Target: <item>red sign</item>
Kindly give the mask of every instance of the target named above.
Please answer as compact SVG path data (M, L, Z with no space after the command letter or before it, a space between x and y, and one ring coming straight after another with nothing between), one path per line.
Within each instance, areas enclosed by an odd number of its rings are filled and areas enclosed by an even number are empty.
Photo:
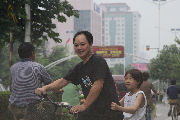
M141 63L137 64L139 63L135 64L132 64L133 67L142 71L148 71L148 64L143 63L145 64Z
M93 52L105 58L124 58L124 47L122 46L93 46Z

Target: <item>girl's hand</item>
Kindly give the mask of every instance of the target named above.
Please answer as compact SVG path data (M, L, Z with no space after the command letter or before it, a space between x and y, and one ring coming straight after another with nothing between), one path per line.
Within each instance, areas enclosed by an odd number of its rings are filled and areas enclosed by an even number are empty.
M111 105L111 109L114 110L118 110L118 105L114 102L112 102Z

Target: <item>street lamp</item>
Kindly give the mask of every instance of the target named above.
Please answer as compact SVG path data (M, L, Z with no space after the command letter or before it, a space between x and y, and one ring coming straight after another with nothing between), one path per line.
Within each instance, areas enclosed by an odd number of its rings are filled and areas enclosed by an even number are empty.
M165 1L166 2L167 0L153 0L153 2L158 2L154 4L158 5L158 48L159 48L159 50L158 51L160 50L160 7L161 7L161 5L163 5ZM163 2L163 3L162 3Z

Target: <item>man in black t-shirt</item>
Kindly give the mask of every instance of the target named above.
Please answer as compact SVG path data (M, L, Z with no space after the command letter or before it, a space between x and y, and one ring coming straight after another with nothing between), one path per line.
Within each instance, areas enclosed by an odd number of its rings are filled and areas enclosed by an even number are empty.
M97 55L92 53L92 50L93 38L92 34L87 31L81 31L77 33L76 33L73 39L74 49L77 54L83 61L76 65L74 69L69 72L65 77L58 80L57 80L51 84L45 86L41 88L38 88L35 92L40 95L44 92L46 91L59 89L65 86L70 82L76 85L80 84L82 88L83 93L85 97L85 101L83 104L74 106L71 108L71 112L75 113L79 113L79 115L78 120L122 120L123 118L122 112L116 111L111 111L110 107L111 103L111 102L115 102L119 104L114 82L108 66L105 60L101 57Z

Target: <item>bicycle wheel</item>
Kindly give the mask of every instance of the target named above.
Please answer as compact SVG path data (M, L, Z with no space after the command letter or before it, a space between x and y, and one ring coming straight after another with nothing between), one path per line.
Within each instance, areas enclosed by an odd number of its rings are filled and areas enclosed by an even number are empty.
M174 118L174 107L175 106L171 105L171 116L172 120L176 120Z
M178 106L174 105L173 104L171 114L172 120L178 120L178 118L177 107Z
M177 120L178 120L178 116L177 105L175 105L174 108L174 119Z

